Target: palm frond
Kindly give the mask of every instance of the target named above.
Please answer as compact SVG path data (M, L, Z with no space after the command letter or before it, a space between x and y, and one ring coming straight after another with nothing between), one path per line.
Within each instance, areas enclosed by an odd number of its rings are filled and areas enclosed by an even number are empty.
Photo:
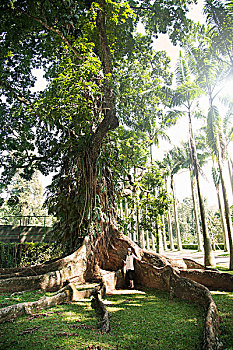
M214 165L212 168L212 176L215 186L219 185L220 181L220 176L219 171Z
M184 84L185 83L189 81L190 81L191 77L190 71L188 65L186 61L183 57L181 52L180 50L179 56L176 67L175 71L176 73L176 80L178 85Z

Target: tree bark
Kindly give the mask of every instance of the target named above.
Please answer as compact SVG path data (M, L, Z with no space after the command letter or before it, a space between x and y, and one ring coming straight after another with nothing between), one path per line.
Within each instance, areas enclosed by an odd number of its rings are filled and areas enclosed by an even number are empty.
M219 187L220 186L216 184L216 189L218 201L220 216L222 229L223 235L224 247L224 251L228 252L229 250L229 244L227 230L226 223L222 206L220 194Z
M58 291L55 295L48 297L44 297L36 301L32 302L27 302L16 304L0 309L0 323L9 321L17 317L30 314L33 314L38 311L71 301L76 301L83 298L87 298L91 296L92 291L95 287L79 290L76 288L75 284L71 283L66 286Z
M224 201L225 215L227 230L229 242L230 256L230 264L229 269L232 270L233 270L233 239L232 234L233 236L232 223L231 214L230 212L228 198L223 173L221 157L221 151L219 145L219 138L217 143L218 145L218 153L217 160L219 168L220 176L222 187L223 197Z
M103 107L104 117L101 123L100 123L92 137L91 143L92 147L92 154L94 159L97 158L102 141L108 132L117 128L119 123L116 113L115 100L113 92L111 86L109 77L105 80L104 91L104 105ZM103 67L104 76L107 77L112 75L112 63L110 50L107 37L105 25L106 21L105 11L106 5L106 0L101 0L99 1L101 8L98 12L96 23L99 34L101 51L101 56Z
M172 250L173 252L174 248L174 242L173 237L172 226L171 217L170 208L168 208L168 228L169 236L170 246L170 250Z
M204 285L208 285L212 289L220 288L224 290L233 291L233 277L229 274L212 271L200 270L201 266L190 260L178 259L168 259L158 254L144 251L127 237L121 234L115 226L101 223L103 230L101 235L97 236L94 242L90 242L90 237L86 237L82 247L77 251L71 255L50 264L41 265L34 268L34 274L56 269L60 268L66 271L70 270L68 278L64 282L69 284L62 289L62 283L57 283L57 289L61 291L51 298L46 298L36 302L10 307L10 310L5 308L0 311L0 321L8 320L22 314L29 313L45 307L45 308L68 300L74 300L79 297L79 285L89 282L103 284L107 290L112 290L118 287L124 287L124 280L122 272L123 262L127 253L129 246L137 258L135 262L135 282L139 285L169 292L171 297L175 296L182 299L197 302L203 305L206 311L206 319L204 337L204 349L213 349L217 348L218 311L209 291ZM6 280L2 275L1 287L10 276L22 282L25 276L29 276L30 266L29 268L13 269L11 275L11 269L1 269L0 273L5 273ZM110 327L109 318L104 306L102 310L103 322L103 331L109 331ZM42 287L45 290L51 290L50 281L47 279L47 286ZM109 240L107 245L105 236L107 233ZM8 291L12 293L12 285ZM70 268L72 262L75 268ZM5 293L8 288L3 288ZM32 284L30 290L35 285ZM188 267L192 267L191 271Z
M174 178L172 174L171 177L171 185L173 196L173 202L174 214L176 230L177 240L177 248L180 252L182 249L182 245L181 240L180 229L178 216L177 203L176 192L175 194Z
M157 252L160 254L162 254L164 251L163 238L161 229L161 225L160 223L156 225L157 241Z
M191 114L189 110L189 138L190 156L192 168L194 174L196 178L197 188L199 201L200 211L201 220L202 224L202 228L204 244L204 262L206 267L208 266L212 266L212 267L216 266L215 260L211 244L211 240L209 234L207 225L206 221L204 203L202 196L201 190L200 189L199 176L198 163L196 149L193 134L192 127Z
M163 242L164 250L167 250L167 245L166 234L165 219L163 214L161 218L162 222L162 226L163 224L162 228L162 232Z
M168 207L167 217L168 223L168 230L170 246L170 250L174 251L174 245L173 234L172 225L171 216L170 207ZM165 187L168 193L168 188L167 177L165 180Z
M206 222L205 212L204 203L201 192L200 188L198 172L196 175L197 184L198 196L199 197L200 213L201 217L203 234L204 242L204 251L205 253L204 258L204 262L206 267L210 266L215 267L216 265L214 255L213 253L211 240L209 235L208 228Z
M232 192L233 195L233 164L232 160L229 156L228 154L228 167L230 180Z
M194 179L191 173L191 169L190 171L191 188L192 196L193 206L195 222L196 230L197 239L198 247L198 251L202 252L203 250L203 244L202 240L200 227L198 214L197 203L195 187Z

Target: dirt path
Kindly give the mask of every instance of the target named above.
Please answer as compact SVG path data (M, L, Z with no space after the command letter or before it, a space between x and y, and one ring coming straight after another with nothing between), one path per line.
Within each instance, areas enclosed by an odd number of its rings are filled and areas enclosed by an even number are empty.
M204 264L204 254L203 252L199 252L195 250L183 250L181 251L167 251L162 254L164 256L170 258L189 258L194 260L199 263ZM217 250L219 251L214 251L214 254L217 266L225 267L229 268L229 254L228 254L222 250Z

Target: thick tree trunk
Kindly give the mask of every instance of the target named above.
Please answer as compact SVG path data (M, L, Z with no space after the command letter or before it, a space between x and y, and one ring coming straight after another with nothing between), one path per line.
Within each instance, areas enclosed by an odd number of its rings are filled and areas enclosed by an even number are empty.
M24 290L41 289L49 291L53 291L61 289L63 285L69 282L79 285L87 282L97 282L102 281L103 271L121 271L128 247L130 246L138 260L139 265L144 262L158 268L166 267L167 265L184 270L194 271L193 269L199 269L199 276L204 275L200 270L205 271L203 266L187 259L168 259L159 254L145 251L127 237L123 235L112 225L102 224L103 229L103 233L90 243L90 237L86 237L82 246L73 254L50 264L45 264L32 267L17 269L0 269L1 276L0 285L0 292L15 292ZM209 271L209 280L213 279L223 274ZM229 277L229 281L233 279L231 275L225 274ZM34 278L38 278L39 282L36 284ZM144 277L140 283L140 284L144 285ZM198 282L202 283L201 276ZM108 235L108 240L103 236ZM214 281L211 286L214 288ZM145 283L150 283L150 280ZM233 282L231 288L233 289ZM203 283L205 285L204 278Z
M111 55L106 32L106 14L105 10L106 6L106 0L100 0L101 9L98 13L96 23L99 34L100 42L101 53L100 54L102 62L104 75L106 78L104 89L104 105L103 107L104 117L102 121L93 135L91 141L93 157L95 160L97 157L103 140L108 132L117 128L119 124L116 114L115 99L109 79L109 75L111 80L112 70L112 62Z
M144 251L127 237L123 235L112 225L101 223L103 233L90 242L90 236L85 239L82 247L70 256L59 260L50 264L46 264L31 268L13 269L1 269L2 278L0 285L0 291L13 293L14 283L9 286L7 282L11 277L14 281L18 278L17 288L22 284L21 290L39 288L46 290L61 290L55 296L24 305L20 304L0 310L0 321L4 321L23 314L28 313L60 303L79 298L79 292L86 293L80 285L84 283L102 283L105 287L107 292L117 287L124 287L124 276L122 272L123 263L129 246L137 258L135 262L135 284L170 292L170 297L174 296L191 301L201 303L206 311L206 318L204 338L204 349L216 349L218 344L217 332L219 319L217 309L209 291L204 285L212 289L220 288L224 290L233 291L233 276L215 271L205 271L203 266L187 259L168 259L158 254ZM24 284L25 278L29 278L38 273L48 275L50 271L60 271L53 276L57 278L55 285L48 278L43 285L36 285L31 281L31 286ZM110 327L108 314L101 300L99 306L102 311L104 331L109 331ZM64 283L69 285L62 289Z

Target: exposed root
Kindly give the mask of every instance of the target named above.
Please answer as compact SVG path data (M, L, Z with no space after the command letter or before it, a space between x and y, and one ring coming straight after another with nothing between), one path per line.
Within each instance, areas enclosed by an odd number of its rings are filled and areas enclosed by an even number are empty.
M221 272L212 270L202 270L192 269L188 270L180 270L180 275L204 285L209 289L212 290L233 291L233 275L226 273Z
M179 298L196 302L203 305L206 311L206 317L204 337L204 349L218 349L218 330L219 320L217 308L207 287L211 289L217 289L229 291L233 291L233 278L230 274L207 270L201 265L189 259L168 259L158 254L144 251L140 248L127 237L123 235L112 225L107 228L103 226L103 230L107 232L110 242L107 246L103 236L98 236L94 242L86 238L81 248L69 256L51 263L23 269L1 269L0 292L10 292L37 289L42 289L48 291L60 290L54 297L43 298L37 302L19 304L0 310L0 320L6 320L10 317L14 317L64 302L74 297L76 288L72 288L73 282L80 284L87 282L102 281L107 293L124 286L124 276L122 272L123 264L128 248L131 247L137 259L135 264L136 284L169 292L171 297L175 296ZM96 298L103 319L102 326L102 332L108 332L110 328L109 319L106 308L99 295L99 291Z
M37 301L31 302L27 302L16 304L0 309L0 323L12 320L16 318L17 317L22 316L28 314L32 314L39 310L48 308L68 301L72 298L73 292L72 286L66 286L65 288L60 291L56 295L49 297L44 297L40 299Z
M68 285L64 287L58 292L52 296L48 297L43 297L36 301L20 303L8 306L0 309L0 323L10 321L17 317L25 315L32 314L40 310L49 308L57 305L90 297L92 293L96 286L91 285L87 285L77 286L73 283L69 283Z
M102 297L105 293L105 287L103 283L101 287L102 288L96 288L92 293L92 298L93 296L91 303L92 306L96 311L99 315L101 319L101 332L104 333L108 333L110 330L110 325L109 314L105 305L102 300Z

